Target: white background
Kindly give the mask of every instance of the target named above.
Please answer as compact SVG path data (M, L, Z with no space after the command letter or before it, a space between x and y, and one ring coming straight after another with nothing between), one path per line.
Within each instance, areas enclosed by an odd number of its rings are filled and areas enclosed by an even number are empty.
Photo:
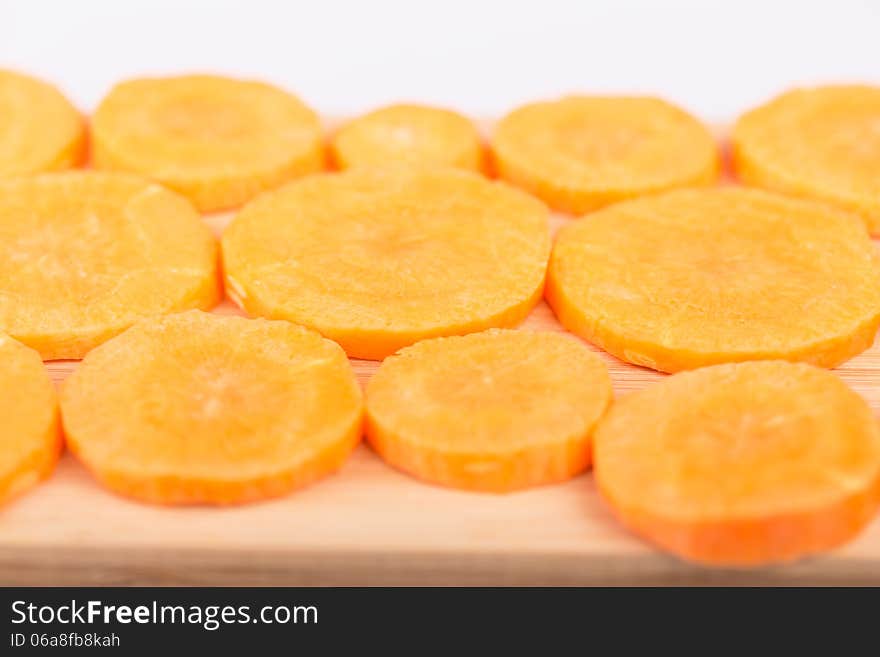
M392 101L407 100L438 103L483 116L496 115L521 102L575 91L658 93L685 106L709 120L724 120L788 86L813 82L857 80L880 83L880 1L857 0L782 2L740 0L696 2L517 0L418 2L414 0L311 0L304 2L257 0L0 0L0 67L19 69L54 81L84 109L91 109L115 80L135 75L191 71L214 71L267 79L289 88L325 114L350 114Z

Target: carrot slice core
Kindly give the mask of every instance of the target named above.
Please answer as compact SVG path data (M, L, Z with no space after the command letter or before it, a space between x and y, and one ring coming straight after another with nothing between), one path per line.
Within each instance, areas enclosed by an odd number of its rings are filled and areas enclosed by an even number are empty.
M556 101L533 103L514 110L498 123L492 141L495 166L499 176L533 193L557 210L578 214L590 211L620 200L677 187L708 184L716 179L719 168L718 150L712 135L699 121L682 110L659 99L647 97L603 97L573 96Z
M495 329L462 337L439 338L420 342L385 360L367 387L367 437L378 453L393 466L429 482L466 489L500 492L566 480L589 466L591 431L611 400L611 387L607 370L602 360L573 338L562 334Z
M880 260L859 218L828 206L743 187L680 191L617 204L564 227L557 236L548 271L547 298L563 325L625 361L668 372L733 361L783 358L831 368L871 346L880 320Z
M62 446L56 393L38 353L5 335L0 334L0 504L30 488L50 474L55 466Z
M737 173L743 182L799 196L827 201L855 212L864 218L872 235L880 235L880 135L880 87L841 85L793 90L745 114L737 123L732 134L734 162Z
M301 323L340 343L349 355L378 360L420 339L478 331L489 327L513 327L525 318L541 296L549 246L548 210L539 202L518 191L472 173L448 168L404 170L357 168L341 173L313 176L261 197L242 210L222 237L227 292L250 313Z
M689 560L718 565L755 565L787 561L836 547L854 537L872 518L880 501L880 429L867 403L833 374L805 364L765 361L714 366L676 375L616 402L595 432L594 468L598 487L624 524L661 547Z
M193 308L209 308L216 304L219 294L217 246L210 232L188 201L154 183L129 175L92 172L66 172L0 181L0 329L39 351L44 359L81 358L88 350L124 330L141 317Z
M285 322L228 317L191 311L142 322L91 352L63 387L61 398L64 427L69 446L102 483L113 491L152 503L171 504L225 504L249 502L286 493L337 470L360 439L362 406L361 393L343 350L313 331Z
M80 164L85 156L87 136L85 120L64 96L54 87L42 81L7 70L0 70L0 177L30 174L69 168Z
M445 109L415 105L393 105L373 111L346 124L337 132L332 141L331 150L336 165L343 169L356 166L437 165L458 167L479 172L484 168L483 148L479 132L471 121L458 113Z
M94 161L98 168L130 171L158 181L188 197L199 210L206 212L237 207L261 192L294 178L323 169L324 156L320 121L315 113L294 96L265 83L204 75L131 80L116 85L99 106L93 118Z

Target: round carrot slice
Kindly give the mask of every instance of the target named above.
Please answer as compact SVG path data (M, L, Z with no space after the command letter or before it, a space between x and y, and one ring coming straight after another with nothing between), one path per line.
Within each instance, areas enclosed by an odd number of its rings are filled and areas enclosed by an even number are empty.
M62 94L54 87L41 81L6 70L0 70L0 176L21 175L68 168L79 164L84 156L86 140L85 120Z
M101 103L93 119L94 160L96 167L130 171L156 180L188 197L202 211L222 210L240 205L260 192L292 179L321 169L324 163L322 135L318 116L293 96L268 84L203 75L131 80L117 85Z
M465 336L430 339L406 348L384 361L367 386L367 438L379 454L392 465L425 481L466 489L499 492L562 481L581 472L589 466L591 432L611 400L611 382L604 362L574 338L565 334L494 329Z
M0 504L31 487L51 473L59 456L61 445L56 394L38 353L0 333Z
M337 470L360 439L362 408L361 392L344 352L334 343L305 328L285 322L249 319L192 311L143 321L90 353L64 385L61 400L64 428L69 446L98 479L113 491L155 504L220 504L243 503L284 494Z
M414 105L400 104L379 109L348 123L333 138L331 147L334 160L339 168L349 168L355 166L404 165L420 164L450 166L479 171L484 167L483 148L479 132L471 121L457 113L443 109Z
M734 159L737 174L743 182L800 196L828 201L855 212L864 218L872 234L880 236L880 122L880 87L856 86L830 86L791 91L746 114L737 122L732 136Z
M871 346L880 320L880 261L859 217L822 205L746 188L718 188L702 190L682 190L614 205L561 229L548 270L547 298L563 325L625 361L668 372L731 361L774 359L799 360L831 368Z
M313 328L341 344L349 355L378 360L423 338L466 333L497 326L513 326L522 321L540 298L549 249L548 212L541 203L518 191L471 173L453 169L381 170L358 168L341 173L313 176L261 197L241 211L222 237L227 292L250 313L297 322Z
M719 167L717 147L708 129L684 111L659 99L644 97L591 97L575 96L556 101L530 104L516 109L498 123L492 143L496 169L501 177L533 193L557 210L574 213L584 213L623 199L683 186L707 184L716 179Z
M192 206L185 199L157 185L129 175L88 172L66 172L0 181L0 329L39 351L44 359L81 358L89 349L127 328L140 317L190 308L214 306L219 297L216 243Z
M634 531L683 558L716 565L753 565L790 560L833 548L854 537L873 517L880 501L880 429L867 403L833 374L804 364L769 361L721 365L679 374L616 402L595 432L594 468L598 488L624 523Z

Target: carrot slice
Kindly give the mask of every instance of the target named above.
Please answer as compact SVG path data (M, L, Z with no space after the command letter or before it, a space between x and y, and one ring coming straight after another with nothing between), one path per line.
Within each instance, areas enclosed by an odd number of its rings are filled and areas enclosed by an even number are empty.
M57 461L62 446L56 394L38 353L5 335L0 334L0 504L30 488L51 473Z
M624 524L668 551L690 560L715 565L755 565L787 561L836 547L852 538L872 519L880 502L880 429L867 403L833 374L805 364L768 361L715 366L677 375L616 402L595 432L594 468L598 487Z
M94 159L96 167L134 172L156 180L188 197L201 210L206 212L239 206L260 192L292 179L322 169L324 161L321 127L317 115L294 96L268 84L205 75L132 80L116 85L101 103L93 118Z
M425 169L414 170L357 168L341 173L313 176L258 199L241 211L221 238L228 294L250 313L293 321L313 328L341 344L349 355L378 360L422 338L466 333L493 327L514 326L524 319L541 296L549 245L548 212L541 203L516 190L474 174L449 168Z
M88 172L66 172L0 181L0 329L39 351L44 359L80 358L91 348L124 330L140 317L196 307L213 307L219 296L216 242L191 205L183 198L156 185L129 175Z
M331 152L336 165L342 169L358 166L412 165L417 164L452 166L481 172L484 167L483 147L477 127L465 117L455 112L443 109L416 105L399 104L381 108L348 123L339 130L332 140Z
M461 337L438 338L420 342L385 360L367 386L367 436L374 449L390 464L421 479L446 486L483 491L502 492L566 480L589 467L591 431L611 400L610 378L603 361L575 339L565 334L494 329Z
M91 352L64 385L60 399L68 445L102 483L115 492L156 504L227 504L248 502L283 494L337 470L360 439L362 398L349 363L339 346L304 328L285 322L256 320L191 311L142 322Z
M614 205L561 229L548 268L547 298L563 325L625 361L668 372L731 361L770 359L799 360L830 368L870 347L880 321L880 260L859 218L827 206L742 187L699 190L682 190Z
M828 201L862 215L873 235L880 235L880 127L880 87L851 85L820 87L790 91L744 115L737 123L732 135L735 168L740 179L747 183L796 195Z
M516 109L501 120L496 128L492 142L496 170L501 177L533 193L557 210L580 214L620 200L682 186L709 184L717 178L719 167L718 151L711 133L700 122L679 108L661 100L647 97L602 97L572 96L557 101L533 103Z
M0 176L21 175L68 168L80 164L85 154L86 142L86 131L84 118L55 87L36 79L6 70L0 70Z

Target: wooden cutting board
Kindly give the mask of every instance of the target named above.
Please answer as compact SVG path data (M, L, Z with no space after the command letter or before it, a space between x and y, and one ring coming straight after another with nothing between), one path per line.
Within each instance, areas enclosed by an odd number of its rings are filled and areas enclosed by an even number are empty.
M830 555L783 567L746 571L714 570L688 565L654 550L619 527L599 498L589 473L564 484L506 495L466 493L423 484L391 469L362 445L339 474L279 500L235 508L158 508L122 499L100 488L77 462L65 455L53 478L0 511L0 585L411 585L762 584L880 584L880 518L856 541ZM841 367L837 372L880 413L880 344ZM617 396L658 381L664 375L632 366L599 351L609 367ZM535 330L563 330L543 302L523 325ZM53 379L60 383L76 368L76 362L53 362L46 365ZM379 363L352 360L359 381L365 384ZM228 221L228 215L207 218L218 233ZM217 312L239 312L228 301ZM555 216L554 229L570 220Z

